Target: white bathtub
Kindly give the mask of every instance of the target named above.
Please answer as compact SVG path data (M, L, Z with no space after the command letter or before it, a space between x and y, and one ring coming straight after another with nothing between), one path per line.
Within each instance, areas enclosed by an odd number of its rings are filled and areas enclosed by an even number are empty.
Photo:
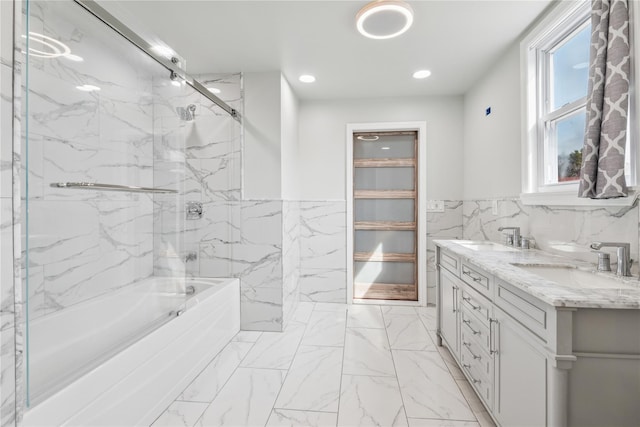
M31 389L38 393L24 417L24 426L74 425L79 426L122 426L149 425L155 418L197 374L216 353L220 351L239 330L239 281L235 279L190 279L184 280L156 278L39 319L30 324L30 367ZM50 396L42 398L56 384L67 386ZM192 285L196 292L186 296L184 291Z

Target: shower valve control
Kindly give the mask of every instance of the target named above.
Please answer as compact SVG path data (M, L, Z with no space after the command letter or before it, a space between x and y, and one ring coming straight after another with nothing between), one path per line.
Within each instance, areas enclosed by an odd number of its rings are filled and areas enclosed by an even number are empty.
M201 219L203 215L203 207L201 202L187 202L186 217L187 220L194 220Z

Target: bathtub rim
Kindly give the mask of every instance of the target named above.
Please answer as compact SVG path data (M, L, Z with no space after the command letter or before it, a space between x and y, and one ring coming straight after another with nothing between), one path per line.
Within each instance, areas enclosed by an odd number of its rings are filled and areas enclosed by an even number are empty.
M174 360L167 354L174 344L189 333L192 325L206 320L217 319L225 324L220 327L225 328L224 338L214 346L215 353L200 348L202 355L196 363L184 368L185 373L178 386L184 388L231 339L240 330L240 288L239 279L235 278L221 279L216 277L215 282L221 286L211 286L215 291L181 316L177 317L139 340L70 384L49 396L37 405L25 409L23 421L23 426L60 425L86 425L92 414L86 410L91 407L113 407L113 403L104 404L99 401L120 387L124 393L131 388L124 385L127 380L150 363L160 363L163 357L170 363ZM220 310L211 310L217 301L216 295L234 298L230 301L225 301ZM166 392L158 402L164 401L168 405L175 396L170 395L169 401ZM178 385L170 384L169 395ZM147 419L154 413L150 409L145 415ZM162 393L164 391L151 388L150 392ZM98 387L93 383L102 382L103 387ZM164 333L173 337L161 337ZM201 281L208 278L196 278ZM157 403L161 406L165 403Z

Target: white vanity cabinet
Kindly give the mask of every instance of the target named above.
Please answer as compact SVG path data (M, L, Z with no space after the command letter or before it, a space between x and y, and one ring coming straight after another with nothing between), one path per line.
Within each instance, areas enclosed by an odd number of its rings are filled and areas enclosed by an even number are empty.
M498 423L504 426L546 426L546 355L537 349L545 344L541 340L495 304L491 297L499 286L503 295L508 295L503 283L499 284L491 275L476 267L462 261L454 254L440 250L438 258L447 260L447 264L439 263L439 335L456 359L470 383ZM460 270L451 267L459 265ZM459 271L461 277L454 275Z
M440 246L437 241L436 259L438 275L438 328L439 344L447 346L476 392L498 425L505 426L640 426L640 309L627 309L554 306L489 273L467 258Z
M530 333L518 323L500 309L494 308L494 327L496 338L495 353L495 386L496 394L492 412L502 426L546 426L547 361L545 353L540 351L541 344L533 341Z
M442 339L446 341L447 347L453 352L458 352L459 344L459 323L458 319L459 295L460 288L459 279L448 271L444 270L440 274L441 303L439 307L440 313L440 331Z

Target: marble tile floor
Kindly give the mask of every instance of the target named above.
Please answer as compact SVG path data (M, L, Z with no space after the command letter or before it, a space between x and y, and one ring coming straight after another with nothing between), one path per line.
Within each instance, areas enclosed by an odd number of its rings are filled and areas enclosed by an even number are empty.
M435 340L435 307L355 305L301 302L285 332L257 332L241 331L155 421L151 427L214 426L435 426L449 427L494 426L491 419L446 349L437 347Z

